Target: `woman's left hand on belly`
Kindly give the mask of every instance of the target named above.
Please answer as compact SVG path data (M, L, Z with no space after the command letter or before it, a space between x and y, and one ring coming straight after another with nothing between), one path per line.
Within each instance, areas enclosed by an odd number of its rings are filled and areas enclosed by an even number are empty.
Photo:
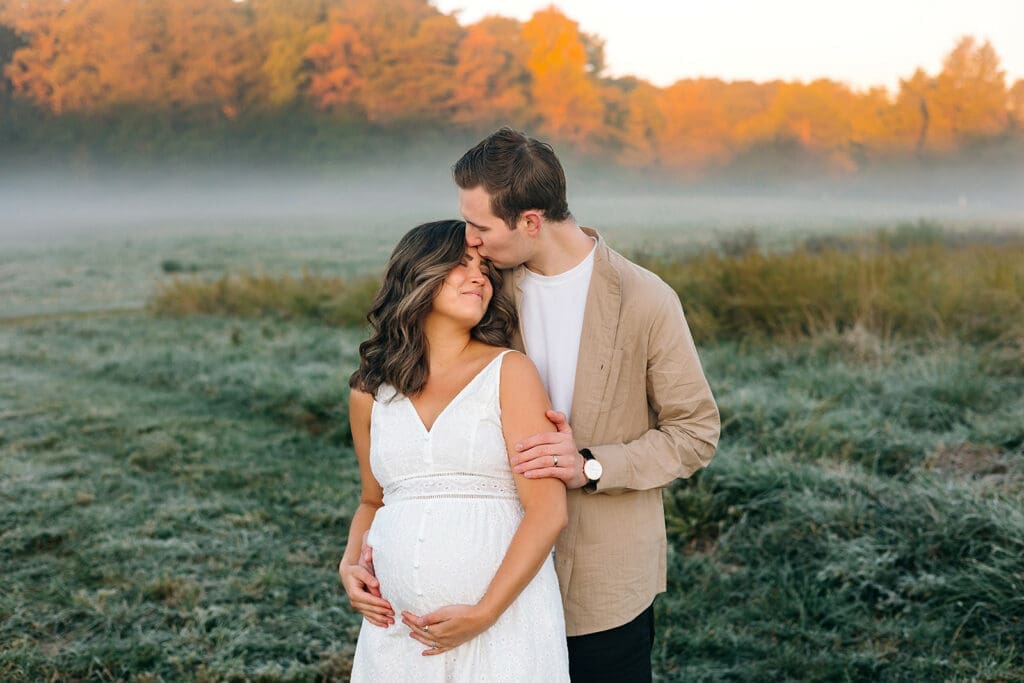
M496 619L484 611L479 605L458 605L446 606L420 617L407 611L402 611L402 620L411 630L410 637L429 647L422 654L427 656L441 654L450 650L474 638L492 625Z

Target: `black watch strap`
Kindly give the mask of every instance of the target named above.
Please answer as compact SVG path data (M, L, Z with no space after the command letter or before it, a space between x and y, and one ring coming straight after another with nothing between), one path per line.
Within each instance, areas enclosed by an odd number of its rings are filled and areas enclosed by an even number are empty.
M587 478L586 482L582 488L586 491L591 492L595 492L597 489L597 482L588 478ZM579 450L579 452L584 459L584 464L588 461L595 458L589 448L584 448Z

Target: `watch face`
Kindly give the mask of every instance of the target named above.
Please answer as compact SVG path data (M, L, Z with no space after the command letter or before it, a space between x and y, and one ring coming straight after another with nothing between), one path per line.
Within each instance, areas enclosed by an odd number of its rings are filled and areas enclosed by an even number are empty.
M602 476L603 468L600 462L595 459L590 459L585 462L583 470L586 477L591 481L597 481Z

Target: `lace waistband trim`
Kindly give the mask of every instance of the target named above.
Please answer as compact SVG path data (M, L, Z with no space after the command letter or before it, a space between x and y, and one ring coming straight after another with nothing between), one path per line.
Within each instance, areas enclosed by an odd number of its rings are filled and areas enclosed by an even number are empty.
M464 498L499 499L517 499L518 495L511 477L500 477L474 473L450 472L409 477L395 481L386 486L384 490L384 503L407 499Z

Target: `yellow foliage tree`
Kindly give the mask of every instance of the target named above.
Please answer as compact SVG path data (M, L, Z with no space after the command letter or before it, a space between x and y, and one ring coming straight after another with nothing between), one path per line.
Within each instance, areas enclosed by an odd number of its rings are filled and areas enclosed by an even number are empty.
M1019 131L1024 131L1024 79L1018 79L1009 90L1008 97L1008 113L1013 126Z
M988 41L979 45L973 37L965 36L945 59L942 70L937 76L934 94L936 135L947 135L953 147L969 139L995 135L1005 129L1007 122L1007 94L1004 71L1000 67L1000 61L993 47Z
M254 108L280 108L298 100L305 82L303 71L307 51L313 42L327 35L324 22L332 7L338 3L334 0L245 0L251 14L253 45L257 46L256 71L251 77L252 85L246 95L247 104Z
M657 147L661 163L666 167L694 172L699 169L723 165L732 158L730 123L724 93L727 85L718 79L694 79L678 81L662 91L660 100L663 122L657 142Z

